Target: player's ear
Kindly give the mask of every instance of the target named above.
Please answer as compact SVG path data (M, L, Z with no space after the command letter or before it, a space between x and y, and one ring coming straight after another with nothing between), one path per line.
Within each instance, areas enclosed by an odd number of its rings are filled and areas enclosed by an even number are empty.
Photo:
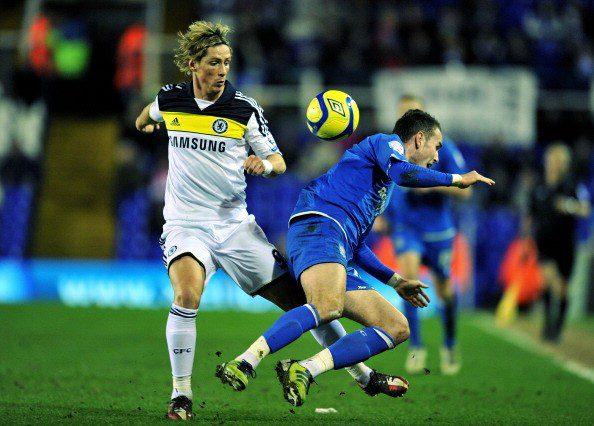
M420 149L421 148L424 136L424 134L422 131L418 131L414 138L415 146L416 149Z
M194 59L190 59L188 62L188 65L189 67L192 72L196 72L197 63L196 62Z

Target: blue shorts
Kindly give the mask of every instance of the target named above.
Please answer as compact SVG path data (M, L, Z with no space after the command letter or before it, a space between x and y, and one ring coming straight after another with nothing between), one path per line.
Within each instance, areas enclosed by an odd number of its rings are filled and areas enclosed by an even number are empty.
M324 263L338 263L343 265L347 271L346 291L372 289L372 287L360 278L355 270L348 265L353 256L352 249L348 243L343 231L334 220L322 216L312 215L302 219L297 218L290 224L286 239L286 247L289 269L298 283L303 271L314 265Z
M393 236L394 243L397 254L402 254L408 252L413 252L418 253L421 257L422 263L426 265L441 279L449 279L451 274L452 247L454 239L450 232L443 232L448 237L441 239L428 238L427 232L420 230L413 226L397 226Z

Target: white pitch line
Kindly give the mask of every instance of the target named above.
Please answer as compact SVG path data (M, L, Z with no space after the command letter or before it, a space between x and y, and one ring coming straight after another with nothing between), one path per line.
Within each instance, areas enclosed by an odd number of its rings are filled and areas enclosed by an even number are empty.
M548 358L560 368L566 371L590 382L594 385L594 369L588 367L582 364L555 353L548 349L538 344L528 336L516 330L508 329L500 329L483 318L478 319L469 323L482 331L483 331L517 346L523 350Z

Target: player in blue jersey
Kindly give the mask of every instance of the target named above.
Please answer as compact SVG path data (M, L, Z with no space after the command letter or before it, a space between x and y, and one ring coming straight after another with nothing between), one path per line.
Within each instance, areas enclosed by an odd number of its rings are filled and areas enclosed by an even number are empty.
M456 302L456 295L450 279L452 248L456 231L453 218L452 205L452 198L467 199L471 194L471 188L463 189L452 187L419 188L413 189L397 187L385 214L391 225L401 273L406 277L417 279L421 262L427 265L433 273L436 291L442 303L442 316L444 328L444 343L441 353L441 371L445 374L456 374L460 368L459 356L455 350ZM422 342L417 308L406 304L404 312L408 320L410 331L410 343L409 352L405 366L408 374L416 374L424 372L427 354ZM466 167L463 157L451 140L444 138L442 148L439 153L439 161L432 169L449 173L461 173ZM403 95L398 103L399 116L412 109L424 109L421 99L411 95Z
M493 185L493 181L474 171L461 175L438 172L427 168L438 161L442 140L440 125L431 115L419 110L410 110L397 121L392 134L379 134L368 137L347 151L333 168L303 189L291 218L287 239L287 253L292 273L305 291L307 303L285 313L244 352L235 359L217 366L217 376L237 390L243 390L262 358L292 343L305 332L342 316L352 319L366 327L342 337L321 352L303 361L285 360L278 363L276 369L286 401L297 406L302 404L315 377L324 372L353 365L394 347L408 338L409 332L407 320L397 309L359 277L353 266L360 267L396 290L401 297L417 307L427 306L429 300L423 289L427 287L418 281L404 278L382 264L364 242L376 217L384 211L395 184L410 187L454 186L467 187L481 181ZM396 378L391 385L404 394L409 386L405 379Z

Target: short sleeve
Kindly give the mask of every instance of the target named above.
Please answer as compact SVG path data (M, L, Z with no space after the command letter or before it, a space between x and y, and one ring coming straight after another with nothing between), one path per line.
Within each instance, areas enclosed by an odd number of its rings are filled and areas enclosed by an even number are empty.
M371 147L375 155L374 156L377 164L387 175L394 160L395 161L406 161L404 145L396 135L386 135L382 134L371 138L370 141Z
M267 122L264 118L261 110L254 112L248 121L245 136L246 141L257 156L264 159L270 155L275 154L281 154L274 138L268 129Z
M149 114L150 118L156 122L163 122L164 120L159 108L159 107L158 94L154 101L151 105L149 110Z

